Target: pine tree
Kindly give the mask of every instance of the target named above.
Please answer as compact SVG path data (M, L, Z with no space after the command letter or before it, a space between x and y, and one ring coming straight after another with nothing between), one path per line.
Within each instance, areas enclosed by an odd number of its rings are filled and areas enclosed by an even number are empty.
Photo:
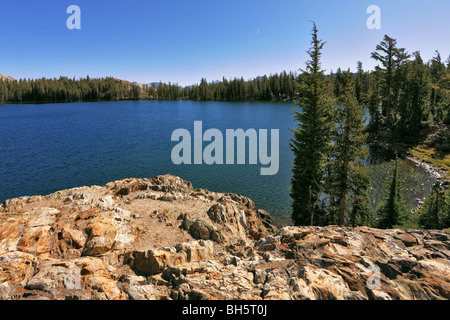
M429 195L426 199L422 207L419 212L420 217L419 222L423 228L428 229L438 229L446 227L446 221L448 209L448 205L446 202L444 191L443 191L439 182L434 185L431 195Z
M425 108L427 104L430 83L427 71L419 52L413 52L415 59L407 64L405 67L406 71L405 84L399 102L399 114L400 118L397 128L402 135L406 134L412 136L416 136L420 132L422 124L422 120L428 118L426 113L427 111Z
M448 73L444 64L441 59L440 53L437 51L435 51L435 56L431 60L429 64L429 68L431 81L431 97L430 95L431 112L436 123L445 119L446 113L450 104L448 98L448 90L445 89L450 89L450 86L448 86L450 79L447 75Z
M388 229L395 228L393 227L399 225L408 217L408 210L402 198L401 193L401 184L398 169L398 158L396 158L394 168L393 174L389 189L389 193L384 203L377 209L378 221L378 227L384 229Z
M383 98L383 112L388 124L391 122L391 115L392 109L395 109L396 101L396 89L399 85L397 77L397 72L399 68L409 57L404 48L397 48L396 46L397 40L385 35L383 40L380 44L376 46L376 50L370 56L381 63L383 67Z
M362 207L362 203L364 199L364 190L368 190L368 175L365 171L363 161L368 155L367 147L364 146L367 136L364 132L364 118L365 110L358 103L355 96L354 83L353 75L348 71L341 74L341 83L342 91L340 96L337 101L338 103L335 119L336 123L333 132L333 144L331 156L327 187L330 196L332 211L335 212L337 223L344 226L345 218L351 207L349 203L349 197L355 195L354 192L358 192L359 201L358 206ZM361 215L360 208L353 213ZM356 215L354 218L356 222Z
M351 210L349 216L349 222L350 226L354 227L359 226L372 226L373 222L373 215L372 211L370 207L370 198L368 193L368 189L370 182L369 172L367 168L363 166L359 166L355 168L354 176L350 179L353 181L351 192Z
M380 91L381 91L380 87L381 69L376 67L372 75L373 79L370 87L368 97L369 95L368 102L368 109L370 117L369 124L369 128L371 132L378 132L381 125L381 107L380 109L381 101L381 95Z
M320 57L324 42L318 39L318 31L315 24L313 24L312 39L312 47L308 52L310 59L306 64L306 69L303 73L299 87L301 99L296 103L302 110L294 110L294 115L299 126L293 131L294 137L291 141L290 146L295 156L291 184L291 196L293 200L292 211L292 219L296 225L312 225L324 223L319 204L324 187L324 176L330 149L330 141L332 102L326 95L325 77L320 65Z
M338 99L341 95L343 91L343 87L342 89L343 83L343 74L341 69L339 68L338 68L335 75L334 84L334 96Z
M444 215L442 221L442 227L445 228L450 228L450 190L447 190L446 194L445 199L446 210L444 210Z
M364 73L361 60L360 62L359 60L357 63L357 71L355 85L355 93L358 103L362 103L363 97L362 99L362 95L363 77Z

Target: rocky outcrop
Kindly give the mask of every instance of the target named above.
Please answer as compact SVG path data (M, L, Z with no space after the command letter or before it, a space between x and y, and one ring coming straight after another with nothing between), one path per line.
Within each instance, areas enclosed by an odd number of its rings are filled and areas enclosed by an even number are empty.
M0 81L17 81L17 80L11 77L6 75L0 74Z
M0 299L126 299L137 300L160 299L360 299L450 299L450 237L445 231L429 230L381 230L368 228L322 227L285 227L280 229L274 226L268 213L257 208L252 200L241 195L217 193L201 189L194 189L191 183L170 175L147 179L127 179L109 183L105 186L84 187L61 191L45 196L24 197L5 201L0 207Z

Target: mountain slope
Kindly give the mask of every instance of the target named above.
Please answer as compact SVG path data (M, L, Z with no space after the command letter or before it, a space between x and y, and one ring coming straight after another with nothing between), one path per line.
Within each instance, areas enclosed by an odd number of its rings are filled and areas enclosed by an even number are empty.
M11 77L6 75L0 74L0 81L17 81L17 80Z

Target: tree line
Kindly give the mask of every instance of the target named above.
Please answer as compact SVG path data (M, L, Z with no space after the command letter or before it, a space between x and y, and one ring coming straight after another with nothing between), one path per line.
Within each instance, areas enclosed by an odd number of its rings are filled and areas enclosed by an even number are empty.
M106 78L94 79L89 78L73 79L62 77L58 79L23 79L16 81L0 80L0 103L45 102L107 101L120 100L182 100L205 101L258 101L291 100L297 97L295 85L299 77L293 72L285 72L259 77L249 80L241 78L228 79L224 78L220 81L209 82L203 77L200 83L185 87L181 87L176 83L158 83L139 85L110 77Z
M295 88L297 82L299 77L296 73L283 71L284 72L254 78L246 81L243 77L239 78L227 79L225 77L220 81L215 81L209 82L203 77L199 84L183 87L179 86L177 83L173 84L169 82L168 84L160 82L141 86L141 94L144 99L157 100L181 100L204 101L263 101L282 100L289 101L299 96Z
M381 64L372 71L364 71L361 61L357 63L357 72L353 76L355 96L359 104L366 106L370 113L369 129L373 132L389 130L394 134L413 136L423 128L438 122L450 123L450 58L444 63L438 51L429 62L424 62L419 51L409 55L404 48L398 48L395 39L386 36L372 54L373 58ZM111 77L98 79L84 78L79 79L63 77L51 79L23 79L16 81L0 80L0 103L43 102L107 101L116 100L137 100L141 99L156 100L230 101L270 101L274 100L295 101L302 95L299 85L307 75L303 72L297 73L284 71L276 74L261 76L248 80L238 78L209 82L204 77L199 84L183 87L175 83L156 83L149 85L138 85ZM334 99L338 99L345 90L343 79L349 71L339 69L324 76L324 84L328 89L327 94Z
M61 77L58 79L48 79L44 78L38 79L21 79L17 81L0 81L0 103L45 102L62 102L95 101L127 100L140 99L141 96L140 87L131 83L110 77L106 78L92 79L88 76L85 78L77 79L73 78Z
M418 134L421 129L435 123L450 123L450 55L445 63L437 50L429 62L425 62L418 51L409 54L405 48L397 48L397 40L385 35L383 40L371 54L372 58L380 64L371 72L363 72L362 65L359 61L356 75L355 92L358 102L368 107L370 114L370 120L369 129L374 132L381 130L390 130L393 135L402 136L413 136ZM339 86L334 88L338 96Z
M422 128L435 123L449 123L450 97L450 75L449 60L446 67L437 53L429 63L424 63L419 52L409 55L404 48L397 48L395 40L386 35L372 54L372 58L380 63L373 72L365 72L359 61L356 75L348 71L339 71L326 75L321 66L321 55L325 43L318 38L318 29L313 24L311 47L308 52L309 58L298 84L299 93L294 114L298 126L294 130L290 145L294 155L293 174L291 182L292 216L295 225L316 225L321 226L334 224L355 226L363 225L381 228L408 227L441 228L450 227L450 193L437 183L419 211L414 213L409 211L403 199L397 158L395 162L386 200L374 211L370 208L368 190L370 182L369 170L364 162L368 155L368 136L381 130L388 131L391 138L397 135L415 136ZM368 126L365 118L366 108L370 114Z

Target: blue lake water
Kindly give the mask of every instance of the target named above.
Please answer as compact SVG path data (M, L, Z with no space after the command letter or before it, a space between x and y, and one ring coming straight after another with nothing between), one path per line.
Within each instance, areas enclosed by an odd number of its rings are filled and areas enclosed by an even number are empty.
M204 188L215 191L238 193L252 198L258 207L268 211L279 221L289 221L291 201L289 191L293 156L289 146L290 130L296 126L291 113L294 103L259 102L249 103L173 101L128 101L124 102L94 102L59 104L23 105L0 105L0 179L2 187L0 191L0 202L6 199L28 195L45 195L59 190L86 185L103 185L108 182L130 177L149 177L170 173L192 182L195 188ZM198 120L203 122L203 131L214 127L225 133L225 129L269 129L279 129L280 139L279 172L272 176L260 176L261 165L174 165L171 160L171 150L177 143L171 141L172 132L179 128L185 128L193 134L194 123ZM405 169L411 199L422 197L428 192L433 182L423 170L408 163ZM374 160L375 177L375 200L384 197L383 181L388 177L390 164Z

